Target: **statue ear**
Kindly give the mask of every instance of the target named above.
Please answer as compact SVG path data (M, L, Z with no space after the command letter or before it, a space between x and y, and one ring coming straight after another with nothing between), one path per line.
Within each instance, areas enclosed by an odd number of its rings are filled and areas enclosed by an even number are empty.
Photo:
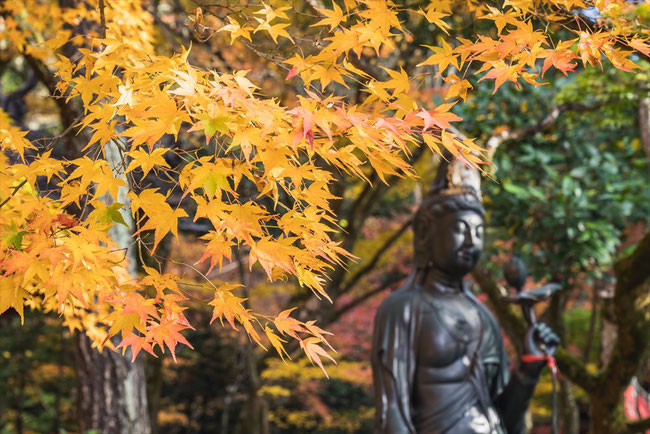
M431 244L433 237L433 222L430 213L423 212L420 209L416 214L413 225L414 247L414 261L417 268L423 269L431 266Z

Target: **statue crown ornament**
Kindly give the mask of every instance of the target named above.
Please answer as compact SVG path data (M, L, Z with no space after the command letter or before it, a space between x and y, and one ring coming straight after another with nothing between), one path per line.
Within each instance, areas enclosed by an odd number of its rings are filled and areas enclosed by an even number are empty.
M478 201L482 200L480 184L481 185L480 173L476 168L466 163L459 159L455 158L451 161L441 161L438 172L431 189L430 194L440 195L441 197L455 195L475 195Z
M482 200L480 185L481 180L479 170L449 155L440 162L436 176L415 215L413 220L414 242L414 254L416 267L421 269L430 266L430 245L434 241L435 233L434 227L436 219L450 212L465 211L473 211L481 216L485 216Z

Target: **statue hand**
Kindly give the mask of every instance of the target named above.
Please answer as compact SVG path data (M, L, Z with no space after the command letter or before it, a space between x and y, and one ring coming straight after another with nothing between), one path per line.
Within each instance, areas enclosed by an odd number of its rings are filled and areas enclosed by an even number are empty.
M536 356L552 356L557 346L560 342L559 338L548 325L541 323L537 323L530 327L526 335L525 346L526 354ZM534 362L522 362L519 369L521 373L532 381L537 381L542 370L546 366L546 362L542 360Z
M542 356L547 355L552 356L555 352L557 346L560 342L560 338L556 335L550 327L544 323L537 323L532 326L529 329L526 336L525 347L526 353L537 356Z

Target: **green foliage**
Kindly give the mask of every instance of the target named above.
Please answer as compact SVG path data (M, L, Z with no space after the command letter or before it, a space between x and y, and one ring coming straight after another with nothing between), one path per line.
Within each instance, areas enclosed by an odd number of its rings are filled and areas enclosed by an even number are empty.
M556 106L569 101L598 108L561 114L557 124L548 130L524 137L521 141L506 143L499 148L494 158L496 182L484 182L484 189L491 239L514 240L513 250L522 256L537 279L571 275L576 272L587 272L595 277L599 267L609 266L620 242L621 230L632 222L646 218L650 213L647 182L648 164L640 146L636 114L639 96L639 77L647 77L647 73L622 76L608 69L605 78L585 72L576 75L574 80L560 79L543 88L525 89L526 99L508 92L487 96L489 89L481 89L466 115L471 120L467 125L471 133L486 137L499 128L515 129L540 123Z

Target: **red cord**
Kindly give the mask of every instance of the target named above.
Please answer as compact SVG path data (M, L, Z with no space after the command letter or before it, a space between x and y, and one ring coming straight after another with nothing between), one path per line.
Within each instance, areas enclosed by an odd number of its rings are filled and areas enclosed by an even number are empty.
M554 374L558 372L556 361L553 356L546 355L538 356L540 355L524 354L521 359L524 362L535 362L544 361Z

